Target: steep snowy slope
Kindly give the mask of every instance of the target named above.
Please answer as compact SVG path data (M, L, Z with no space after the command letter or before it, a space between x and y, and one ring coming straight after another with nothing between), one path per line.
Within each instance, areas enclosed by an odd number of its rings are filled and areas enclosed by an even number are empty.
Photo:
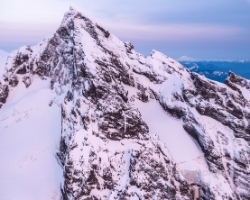
M61 183L61 194L63 199L189 199L250 199L249 158L250 82L231 73L225 84L212 81L196 73L192 73L176 61L154 50L150 56L146 57L134 51L132 43L121 41L112 34L77 11L71 8L65 15L61 25L52 38L48 38L33 47L25 46L12 53L7 60L6 71L0 83L0 100L2 121L0 126L1 140L0 161L8 163L12 168L2 168L4 178L0 180L3 190L1 199L15 199L15 194L7 194L11 185L16 185L22 199L34 199L34 195L29 197L26 188L42 187L43 191L31 193L45 199L58 199L59 180ZM20 174L16 170L20 165L15 162L27 154L28 162L24 164L30 169ZM40 182L20 188L18 181L22 174L27 180L27 185L33 181L29 177L36 177ZM60 161L64 177L61 181L59 165L53 157L57 141L58 142L57 157ZM20 137L28 146L18 146L16 141L11 140L15 137ZM41 159L35 166L31 164L35 157ZM12 178L7 186L3 183L7 176ZM41 180L36 176L42 174L47 179ZM48 148L47 154L41 154L42 149ZM48 182L47 188L40 186ZM61 135L60 143L58 139L59 130ZM21 154L13 154L16 150Z
M49 103L53 97L50 88L50 83L47 81L43 81L38 77L34 77L34 82L28 89L23 85L19 84L9 97L7 102L0 112L0 159L2 164L0 166L0 199L4 200L29 199L36 199L40 200L51 199L59 199L61 195L60 192L60 183L62 180L62 170L55 157L60 138L61 124L60 120L61 116L60 111L60 107L56 106L49 107Z

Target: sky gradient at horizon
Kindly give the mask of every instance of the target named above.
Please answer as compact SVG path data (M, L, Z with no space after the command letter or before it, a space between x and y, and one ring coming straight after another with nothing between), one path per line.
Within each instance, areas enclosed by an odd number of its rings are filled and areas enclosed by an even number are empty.
M96 22L97 22L124 41L131 41L134 45L136 50L142 54L149 55L153 49L160 51L169 56L176 58L186 55L192 57L202 59L250 59L250 0L194 0L190 1L186 0L139 0L135 1L129 0L94 0L92 1L82 0L1 0L0 7L0 49L10 52L26 44L35 45L45 37L53 34L59 26L65 12L72 6Z

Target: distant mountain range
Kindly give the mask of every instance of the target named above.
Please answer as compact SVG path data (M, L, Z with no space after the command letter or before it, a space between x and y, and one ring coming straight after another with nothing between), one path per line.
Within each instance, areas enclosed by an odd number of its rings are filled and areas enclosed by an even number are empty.
M193 58L186 56L181 56L181 57L176 59L177 61L182 62L203 62L201 61L206 62L239 62L241 63L250 62L250 59L243 59L239 60L233 59L203 59Z
M245 78L250 79L250 60L241 60L237 61L229 60L222 61L216 60L196 60L192 58L184 57L180 57L183 58L178 60L181 64L192 72L195 72L208 78L216 81L223 82L224 82L228 75L228 72L231 71ZM186 61L183 59L186 58Z

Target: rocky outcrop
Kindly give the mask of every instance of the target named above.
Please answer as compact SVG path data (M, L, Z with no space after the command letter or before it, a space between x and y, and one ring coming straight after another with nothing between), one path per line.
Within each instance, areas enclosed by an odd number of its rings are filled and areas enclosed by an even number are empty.
M0 104L0 108L4 102L5 103L9 93L8 85L2 85L0 82L0 103L3 103L1 104Z

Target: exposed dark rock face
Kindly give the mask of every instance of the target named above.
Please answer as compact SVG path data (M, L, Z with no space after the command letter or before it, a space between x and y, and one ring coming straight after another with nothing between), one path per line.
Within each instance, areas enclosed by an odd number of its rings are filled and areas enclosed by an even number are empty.
M246 126L243 120L244 114L249 112L244 108L249 108L249 103L241 93L237 92L233 92L226 88L222 88L214 83L201 79L199 75L193 74L194 83L196 87L195 95L199 102L195 105L197 110L200 114L209 116L234 130L236 134L243 133L245 130ZM247 139L247 135L246 137L245 139ZM188 99L188 97L185 98ZM215 104L213 102L214 100Z
M224 173L224 167L223 167L221 158L219 152L216 151L215 148L214 144L212 140L206 133L202 126L194 116L189 112L183 119L184 124L183 126L186 131L196 140L202 149L203 152L205 157L206 157L210 170L210 171L215 173L219 171L222 171L220 172Z
M0 101L2 104L1 103L1 107L3 103L5 103L9 93L9 90L8 85L2 85L0 82Z
M18 52L15 57L14 61L14 65L16 66L20 66L21 65L29 60L29 56L27 54L23 54L20 52Z
M16 75L13 75L9 80L9 84L10 86L15 87L18 85L19 81Z
M229 72L229 76L227 80L228 81L229 81L237 86L237 85L243 87L247 89L250 89L250 85L249 80L243 78L239 76L238 76L232 72Z
M19 74L26 74L27 72L26 65L24 65L22 66L18 69L16 73Z
M31 78L28 76L24 76L22 81L25 85L27 89L31 84Z
M239 141L245 141L248 147L249 141L248 124L246 124L244 119L248 119L249 113L249 103L242 94L242 93L235 85L234 87L230 86L235 92L225 87L221 87L214 82L209 81L196 74L191 74L196 88L195 92L190 92L184 91L185 97L190 104L192 104L191 98L195 98L198 100L195 106L197 110L200 114L208 116L218 121L228 127L233 131L235 138L239 138ZM216 156L213 152L214 148L212 142L211 145L206 151L203 150L207 159L216 166L219 170L225 171L222 173L230 177L226 178L229 179L233 172L234 176L233 180L234 186L239 190L243 189L245 192L237 192L236 196L240 195L242 199L247 199L249 195L246 188L249 187L250 182L247 174L240 176L236 176L239 175L238 171L243 171L247 172L247 167L243 165L239 162L235 155L230 155L227 151L220 156L217 151ZM238 80L234 74L230 73L229 79L234 81ZM224 135L222 135L225 145L227 145L228 138ZM196 131L188 130L184 124L184 128L190 133ZM242 178L245 179L239 182L238 178ZM244 157L249 154L243 153ZM190 122L191 126L195 123L191 123ZM227 164L222 165L223 162ZM221 137L219 133L219 138Z
M230 72L226 85L211 81L197 74L184 69L179 63L154 50L151 56L147 57L135 52L132 43L123 43L103 28L73 9L65 14L61 25L52 38L45 40L35 48L25 47L15 55L3 79L0 83L0 108L6 101L9 94L19 83L29 87L35 78L50 81L50 88L55 94L55 100L61 107L61 140L57 155L62 165L64 172L64 182L61 189L63 200L84 199L191 199L197 198L206 200L217 199L250 199L249 162L250 150L249 145L250 121L250 107L249 102L242 89L250 90L250 82ZM147 108L148 103L157 101L162 106L162 111L176 119L184 129L193 139L203 153L208 171L218 176L219 184L214 183L215 177L209 184L201 174L198 181L193 181L186 177L170 155L167 149L159 139L151 135L149 125L145 122L136 104L137 100Z
M152 70L148 70L142 71L141 68L138 68L134 67L133 69L133 73L134 72L138 74L141 74L147 77L150 81L154 83L159 84L163 82L164 82L164 76L162 76L158 74L157 74L153 71Z
M110 35L110 33L103 28L97 24L96 23L96 27L101 30L106 38L108 38Z

